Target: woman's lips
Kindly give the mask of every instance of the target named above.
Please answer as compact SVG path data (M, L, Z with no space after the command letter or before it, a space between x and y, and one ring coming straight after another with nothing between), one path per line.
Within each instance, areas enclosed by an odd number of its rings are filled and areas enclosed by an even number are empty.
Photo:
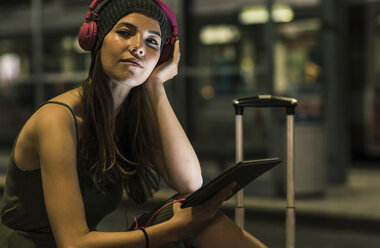
M121 60L122 62L127 64L131 66L142 68L144 68L143 63L139 60L138 59L134 59L130 58L131 59L123 59Z

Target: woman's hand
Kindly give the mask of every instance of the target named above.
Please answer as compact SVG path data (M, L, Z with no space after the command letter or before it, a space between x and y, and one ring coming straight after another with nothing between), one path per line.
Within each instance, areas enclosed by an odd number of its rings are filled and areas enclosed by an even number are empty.
M193 236L200 231L209 224L210 224L215 217L219 211L222 204L232 193L233 188L238 184L236 182L227 186L206 202L198 206L185 208L184 209L180 208L180 203L175 203L173 207L174 215L170 221L173 221L178 227L179 235L184 239L188 238Z
M180 59L180 51L179 40L176 40L175 44L174 45L173 57L168 60L168 61L156 67L151 74L146 83L148 84L152 82L156 82L158 81L162 83L163 83L171 79L178 74L178 66Z

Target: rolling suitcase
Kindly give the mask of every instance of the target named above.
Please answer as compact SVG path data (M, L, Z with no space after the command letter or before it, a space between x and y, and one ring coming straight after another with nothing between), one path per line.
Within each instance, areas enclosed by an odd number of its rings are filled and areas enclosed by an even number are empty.
M287 124L287 153L286 180L287 181L286 192L287 203L286 206L286 248L295 248L295 199L294 184L295 180L294 175L294 120L295 108L297 104L297 99L291 98L268 95L259 95L259 96L237 99L233 100L233 106L235 107L236 145L236 162L243 161L243 120L244 108L279 108L281 107L286 108ZM244 228L244 190L242 189L237 193L235 211L235 223L242 228Z

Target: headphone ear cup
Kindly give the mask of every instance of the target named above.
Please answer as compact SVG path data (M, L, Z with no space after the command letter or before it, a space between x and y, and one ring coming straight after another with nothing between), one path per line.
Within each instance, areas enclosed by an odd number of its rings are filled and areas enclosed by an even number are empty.
M94 46L96 42L97 36L97 25L95 21L87 21L89 22L85 22L81 27L78 36L78 41L81 48L87 51L91 51Z
M174 38L171 38L164 46L159 60L157 64L157 66L168 61L173 55L175 42L178 39Z

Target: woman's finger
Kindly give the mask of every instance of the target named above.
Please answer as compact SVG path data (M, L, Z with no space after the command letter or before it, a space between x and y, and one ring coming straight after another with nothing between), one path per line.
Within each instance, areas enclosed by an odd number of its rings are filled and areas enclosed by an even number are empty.
M173 62L174 62L178 63L180 59L180 41L178 40L176 40L174 45L173 56Z
M220 191L224 193L223 194L224 199L227 199L232 193L234 188L236 187L237 183L238 182L232 182L232 183L228 185L223 189Z

